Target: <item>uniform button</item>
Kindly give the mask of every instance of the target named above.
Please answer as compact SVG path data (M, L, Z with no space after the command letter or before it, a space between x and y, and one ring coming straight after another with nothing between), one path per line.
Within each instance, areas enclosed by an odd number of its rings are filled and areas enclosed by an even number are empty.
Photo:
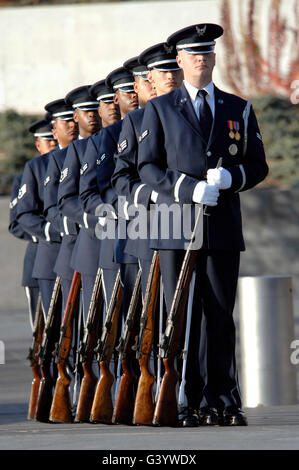
M206 155L209 157L213 154L212 153L211 151L207 151Z

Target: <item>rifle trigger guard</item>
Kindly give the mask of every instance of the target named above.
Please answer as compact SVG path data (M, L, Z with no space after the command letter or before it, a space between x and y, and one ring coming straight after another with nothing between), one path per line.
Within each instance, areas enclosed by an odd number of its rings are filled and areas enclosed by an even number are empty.
M44 348L41 344L37 353L37 357L39 358L39 364L41 364L44 359Z
M57 355L59 347L59 343L57 341L55 344L54 350L52 352L52 356L55 357Z
M86 358L86 350L85 345L81 339L79 347L77 351L79 355L81 363L82 361L83 363Z
M122 353L124 349L124 339L122 338L120 338L119 343L117 347L115 349L118 353Z

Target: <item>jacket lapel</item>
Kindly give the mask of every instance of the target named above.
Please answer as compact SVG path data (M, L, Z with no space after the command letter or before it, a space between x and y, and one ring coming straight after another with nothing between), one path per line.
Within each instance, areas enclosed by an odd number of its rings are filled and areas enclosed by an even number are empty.
M204 140L199 124L199 122L195 112L188 92L183 84L177 91L175 99L175 104L179 113L182 117L193 130L195 132Z
M226 112L227 110L226 98L225 93L221 92L215 85L214 87L215 112L213 123L209 140L208 147L210 147L217 137L218 133L224 128L222 127L226 125L225 122L227 114Z
M183 84L177 91L174 103L182 117L193 130L193 131L197 133L203 141L207 144L206 140L202 134L198 119L195 112L188 92ZM226 98L226 94L214 86L215 113L213 123L209 140L207 147L208 149L210 147L217 137L218 133L226 126L227 107Z

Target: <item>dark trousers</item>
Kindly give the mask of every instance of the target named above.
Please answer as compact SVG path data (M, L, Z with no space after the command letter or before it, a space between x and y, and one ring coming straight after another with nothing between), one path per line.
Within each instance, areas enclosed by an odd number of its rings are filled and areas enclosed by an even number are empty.
M199 250L197 254L196 271L196 276L187 363L186 378L186 394L189 405L194 407L201 406L209 406L221 409L227 406L234 405L241 407L241 401L236 367L235 352L235 329L233 314L239 270L240 253L236 251L223 251ZM161 250L159 253L162 278L167 309L169 313L175 289L185 252L180 250Z

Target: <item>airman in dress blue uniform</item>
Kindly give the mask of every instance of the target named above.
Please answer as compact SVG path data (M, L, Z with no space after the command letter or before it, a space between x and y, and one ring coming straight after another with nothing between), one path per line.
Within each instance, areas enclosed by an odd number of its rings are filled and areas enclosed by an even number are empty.
M266 177L268 171L262 140L253 109L249 102L220 90L212 83L212 73L215 63L214 47L216 38L223 34L222 26L210 24L198 24L179 31L168 38L167 43L177 48L177 61L184 73L184 83L180 88L168 94L151 100L146 106L143 119L139 146L138 169L142 181L152 187L161 197L169 201L168 205L176 203L182 208L189 204L193 210L195 204L211 206L201 220L203 231L203 243L197 254L195 295L188 355L192 364L192 373L187 376L186 390L188 408L182 424L188 426L203 424L246 425L247 421L241 409L241 401L235 359L235 330L233 314L239 268L240 251L245 249L242 231L239 192L252 188ZM167 307L169 311L180 270L185 248L185 239L162 239L159 235L156 240L151 240L152 247L159 250L159 256ZM202 309L205 318L206 353L204 362L198 359L200 328ZM222 166L216 169L220 156L222 160ZM203 381L203 397L201 395Z
M91 138L87 147L85 157L90 169L80 179L80 195L86 213L96 216L91 226L95 232L106 230L106 217L100 217L99 207L103 204L109 205L115 218L118 218L108 238L100 238L99 268L102 268L103 290L106 309L108 308L118 272L120 270L120 280L123 291L122 310L122 322L127 313L138 270L137 258L124 253L125 232L120 239L117 234L120 217L122 217L123 227L126 227L125 212L118 205L117 195L111 185L111 178L114 167L114 153L116 152L118 139L122 124L122 119L114 124L103 128L100 134ZM122 118L130 111L136 109L138 102L134 87L134 77L128 69L123 66L112 71L107 77L105 81L106 86L114 91L114 102L119 106L120 114ZM120 369L114 361L115 375L119 375ZM122 328L120 320L118 332L121 333Z
M45 191L45 212L47 216L54 219L58 219L63 236L59 252L55 263L54 270L61 280L63 303L62 315L64 313L70 288L74 273L74 271L70 264L71 258L79 227L75 221L60 212L58 201L58 196L59 188L68 175L68 171L65 162L66 158L74 158L74 152L81 145L77 143L86 141L89 136L100 128L100 118L98 112L98 103L89 93L90 85L78 87L68 93L64 99L65 104L73 111L72 122L76 127L76 133L71 141L67 141L62 149L53 154L49 163L48 174L49 184L47 184ZM75 312L73 327L72 348L68 360L69 366L72 364L75 370L77 357L76 350L79 343L79 338L83 333L82 322L82 309L80 303L77 303L78 311ZM83 297L84 300L84 274L81 278ZM73 391L76 380L70 383L70 389ZM76 393L73 398L73 405L76 400ZM80 210L78 210L77 218L80 218ZM76 368L76 372L81 372L80 368ZM73 379L78 378L78 374L74 377L70 374ZM78 222L82 222L82 217Z
M72 253L79 229L79 224L83 224L82 213L80 218L80 209L76 208L76 221L61 212L58 204L59 192L60 187L68 178L68 168L65 162L76 158L74 154L78 148L84 149L87 138L93 133L99 130L100 126L100 120L98 112L98 103L89 93L90 86L80 86L68 93L64 99L67 105L71 106L74 111L74 121L78 126L78 130L79 134L78 139L74 140L65 148L64 157L56 170L55 179L58 182L55 193L49 202L55 211L60 214L64 234L61 245L60 251L54 268L56 273L61 276L63 288L65 292L64 298L67 299L68 294L74 271L70 264Z
M137 209L139 204L149 208L151 202L154 202L156 197L151 187L141 182L137 169L138 157L138 140L140 135L141 124L144 111L144 107L148 100L169 92L180 86L182 82L182 71L178 66L176 60L176 54L174 49L170 50L165 43L159 43L147 49L140 54L136 61L127 61L124 65L131 68L135 79L135 88L138 95L139 109L127 114L124 119L118 145L118 152L115 158L115 169L112 178L112 185L118 195L126 197L130 205L134 205ZM144 297L153 252L150 248L149 243L149 238L141 238L134 240L128 237L125 248L125 252L133 256L137 256L139 260L142 270L142 290ZM140 89L143 84L143 88L147 82L151 87L145 95Z
M88 169L80 179L80 196L86 213L95 216L99 206L103 203L109 204L113 207L117 202L117 196L111 185L111 176L113 172L114 166L113 156L116 150L118 139L122 124L122 119L114 124L103 128L99 135L91 137L88 143L85 155L85 158L88 165ZM137 259L124 254L123 250L119 249L118 241L106 238L101 241L99 261L99 266L103 271L103 285L106 308L108 306L119 267L119 263L127 264L126 276L124 267L121 278L121 282L126 283L126 277L131 287L135 282L137 271ZM122 118L130 110L136 109L138 103L136 94L133 87L134 78L131 73L125 67L120 67L109 74L106 79L106 87L115 90L114 102L118 104ZM98 223L99 217L96 215L93 225L88 225L95 230ZM129 299L130 293L128 288L128 297Z
M44 182L44 214L46 218L56 229L62 236L62 241L58 248L57 254L53 268L54 272L61 278L62 300L63 304L61 314L63 314L73 273L68 264L68 257L67 244L63 243L66 225L64 221L57 205L57 196L62 167L64 162L68 146L71 142L77 138L78 134L78 130L77 125L74 119L74 110L71 104L66 103L64 99L60 99L47 104L45 108L52 113L53 119L54 133L56 133L59 146L49 157L49 162ZM62 115L59 113L67 113Z
M29 311L29 318L31 329L33 330L35 315L38 302L39 289L37 279L32 277L32 269L36 254L38 241L36 237L32 236L24 230L16 220L16 216L18 197L18 193L21 186L22 174L18 174L13 180L10 204L9 203L10 213L9 232L16 237L23 240L28 241L24 258L22 282L21 284L24 288L28 303Z
M85 152L90 136L72 143L69 147L68 152L62 172L64 175L59 187L58 198L58 204L63 215L77 224L81 227L74 246L70 264L72 268L81 273L83 296L83 305L84 321L86 321L92 293L98 268L98 262L100 247L100 240L95 237L94 230L89 227L93 225L93 218L97 222L98 218L84 211L79 195L80 179L83 178L89 185L89 179L94 173L94 179L96 182L96 168L92 169L89 162L85 158ZM89 90L90 95L97 105L102 127L116 121L119 117L118 107L113 103L114 91L106 86L104 79L92 85ZM93 133L94 136L99 135L100 131Z
M78 169L78 180L80 172L84 171L84 164L79 166L79 162L83 160L83 156L86 146L88 138L93 134L99 131L101 127L101 122L98 110L98 102L90 92L91 86L81 86L69 92L64 100L75 109L74 120L78 123L79 129L79 137L69 145L61 174L61 181L58 192L58 204L63 216L65 235L62 242L64 246L64 257L67 261L69 272L73 273L73 269L71 261L73 252L78 236L80 228L83 224L83 213L81 204L76 193L77 187L75 183L74 172L74 168ZM89 248L91 244L87 243L81 256L89 261L88 271L80 270L81 276L83 300L83 319L86 318L89 302L84 300L89 298L89 278L94 276L93 258L94 254L94 249L91 250L92 256L85 256L90 252ZM57 269L63 262L58 259L57 264ZM69 275L69 288L72 279Z
M24 230L17 220L17 213L18 193L21 186L22 174L15 176L13 181L12 192L10 204L10 215L9 232L20 239L28 241L23 263L23 272L21 285L24 287L26 295L28 301L30 325L33 331L34 323L38 299L39 289L37 279L32 277L32 272L37 249L37 245L38 241L37 237L31 235ZM52 133L52 126L50 122L50 117L47 113L45 117L34 122L30 125L28 130L35 136L35 145L38 151L41 155L47 153L56 147L57 143Z
M115 155L115 168L111 179L112 185L119 196L125 197L129 205L137 210L140 205L149 210L151 203L155 201L156 195L150 186L141 182L137 169L138 159L138 144L144 107L149 100L162 94L167 93L180 86L182 82L182 71L177 65L175 51L165 47L166 43L160 43L146 49L137 57L125 62L124 66L131 70L135 78L134 87L138 97L139 109L128 113L124 118L118 144L118 151ZM128 235L123 248L125 253L138 258L138 262L141 269L141 279L142 295L144 300L146 291L149 272L154 251L150 247L148 237L132 238ZM153 342L153 351L155 356L158 339L160 321L155 321L155 336ZM163 308L163 289L160 289L160 315L161 323L165 322L165 308ZM147 209L144 223L149 233L150 213ZM156 369L157 363L154 359L152 365Z

